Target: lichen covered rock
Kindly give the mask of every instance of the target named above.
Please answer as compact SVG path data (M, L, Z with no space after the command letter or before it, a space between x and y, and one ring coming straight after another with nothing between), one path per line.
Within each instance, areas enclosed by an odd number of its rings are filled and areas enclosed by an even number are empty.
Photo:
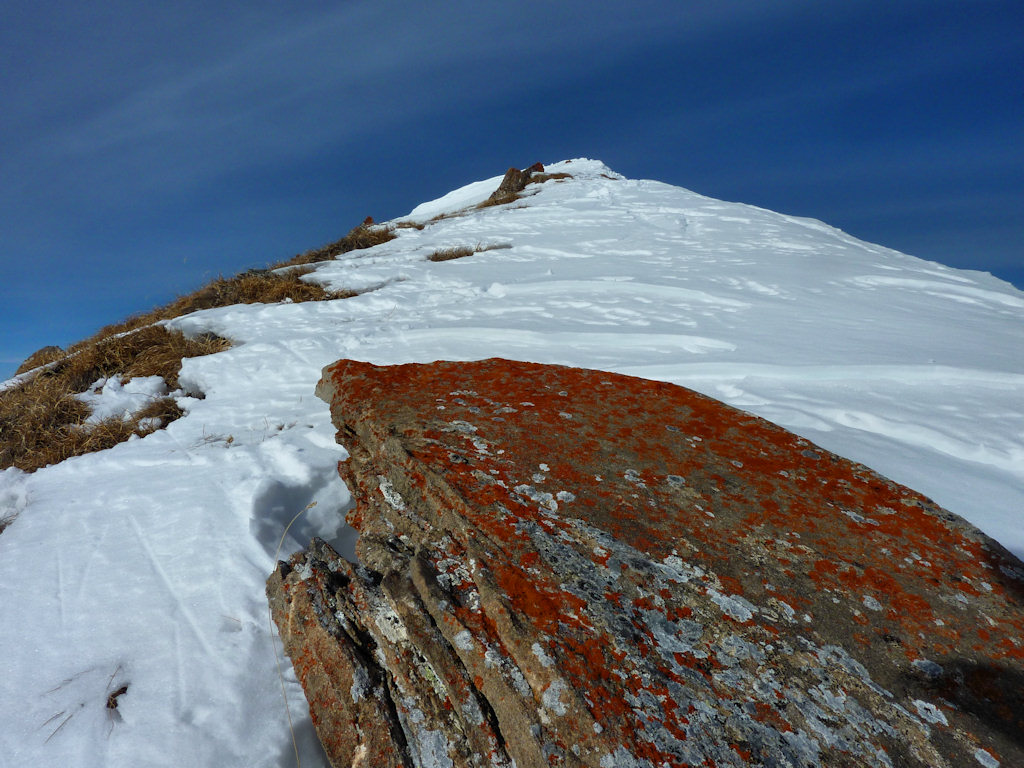
M339 467L357 502L348 520L359 532L359 565L348 564L321 541L281 565L267 584L273 614L308 699L319 734L335 766L623 766L1024 766L1024 566L964 521L922 496L769 423L678 386L599 372L498 360L384 367L343 360L326 369L317 393L330 403L339 440L351 454Z

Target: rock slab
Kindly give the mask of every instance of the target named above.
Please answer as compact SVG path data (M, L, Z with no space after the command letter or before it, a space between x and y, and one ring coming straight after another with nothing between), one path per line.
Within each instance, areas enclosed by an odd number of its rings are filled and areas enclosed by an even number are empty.
M359 566L347 562L320 540L278 567L267 583L273 617L307 696L315 725L334 766L574 766L649 768L656 766L1022 766L1024 757L1024 566L970 525L922 496L769 423L678 386L606 373L493 359L477 362L379 367L346 359L326 368L319 387L350 457L338 467L357 501L347 520L359 531Z
M545 167L540 163L536 163L528 168L523 170L513 167L509 168L498 187L490 196L486 202L488 204L503 204L515 200L519 192L523 190L530 181L531 177L534 173L543 173Z

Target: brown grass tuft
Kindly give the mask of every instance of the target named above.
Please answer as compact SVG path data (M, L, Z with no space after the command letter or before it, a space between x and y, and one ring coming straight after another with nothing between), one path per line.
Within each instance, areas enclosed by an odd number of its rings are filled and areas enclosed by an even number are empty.
M472 255L477 251L473 248L464 246L439 249L428 256L428 260L434 262L440 262L452 260Z
M298 254L291 259L276 264L274 268L305 264L332 259L338 255L354 250L367 248L387 242L396 238L392 227L362 224L355 227L341 239L315 249Z
M428 224L450 219L461 217L465 215L465 210L458 210L438 214L433 217L427 222Z
M162 326L149 326L138 330L75 345L66 357L27 380L0 392L0 469L12 466L31 471L79 455L111 447L135 434L145 435L181 416L182 412L172 398L160 398L128 419L112 418L95 425L84 424L91 410L73 395L86 391L96 380L118 374L126 380L138 376L162 376L171 390L179 387L178 376L183 358L201 356L226 349L230 344L227 340L209 334L189 339L178 331L169 331Z
M131 316L124 321L106 326L86 340L73 344L56 359L62 358L93 346L108 338L144 328L160 321L176 318L195 311L238 304L265 303L276 303L288 300L296 302L325 300L355 296L353 292L331 292L316 284L304 282L299 278L312 270L296 269L282 274L268 270L250 270L230 278L220 277L192 293L179 297L169 304L144 313ZM27 366L32 357L22 365Z
M517 193L508 192L501 195L495 195L480 203L475 206L476 209L483 209L495 206L504 205L521 199L521 196Z
M51 368L41 372L31 382L53 379L61 381L75 392L83 392L97 379L118 374L127 379L139 376L161 375L172 390L180 386L177 378L183 358L202 356L224 350L230 346L229 341L211 334L189 338L177 331L169 331L161 325L151 325L124 334L106 337L94 342L84 342L73 346L69 355Z
M318 284L302 281L301 276L310 270L293 270L283 274L266 270L250 270L230 278L220 277L192 294L180 298L163 309L173 318L199 310L241 304L264 303L276 303L288 300L295 302L318 301L342 297L328 291Z
M161 428L183 416L184 412L173 397L163 397L153 401L144 408L134 414L133 418L138 422L148 422L148 426L145 425L141 428L147 428L151 431Z
M47 346L38 350L27 358L15 371L15 375L19 375L40 366L46 365L59 359L66 355L65 350L58 346Z
M526 184L543 183L550 180L561 180L573 178L571 174L560 172L553 173L538 173L532 174Z
M461 258L489 250L504 249L512 247L506 244L497 244L485 246L479 243L476 247L461 246L451 247L437 250L428 256L428 260L434 262L441 262Z

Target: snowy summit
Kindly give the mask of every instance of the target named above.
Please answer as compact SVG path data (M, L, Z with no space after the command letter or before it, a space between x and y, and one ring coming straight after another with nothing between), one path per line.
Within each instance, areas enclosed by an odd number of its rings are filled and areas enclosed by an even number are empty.
M11 467L0 471L0 520L13 520L0 534L0 766L293 766L292 723L303 767L325 766L302 693L286 658L277 663L263 584L277 562L318 535L354 558L354 534L343 522L351 498L335 467L347 454L336 442L327 405L312 394L323 367L342 358L385 364L498 357L606 370L683 385L761 416L933 498L1024 558L1024 293L987 274L957 270L855 239L822 223L710 198L654 181L625 179L595 160L576 159L546 166L547 181L530 185L511 203L482 207L502 176L468 184L390 223L395 239L317 263L304 280L356 296L326 301L241 305L198 311L164 323L192 337L212 332L233 342L225 351L185 360L174 396L186 415L148 435L28 473ZM169 391L160 379L112 377L79 394L99 420Z

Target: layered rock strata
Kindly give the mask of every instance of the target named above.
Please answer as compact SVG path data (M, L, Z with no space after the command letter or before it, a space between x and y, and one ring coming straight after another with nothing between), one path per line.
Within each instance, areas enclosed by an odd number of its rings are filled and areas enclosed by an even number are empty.
M385 367L343 360L326 369L319 386L350 457L339 469L357 501L347 520L359 531L359 566L347 562L320 540L279 567L267 583L273 616L310 704L313 720L334 766L622 766L1024 766L1024 565L973 527L920 495L763 420L677 386L594 371L494 360Z

